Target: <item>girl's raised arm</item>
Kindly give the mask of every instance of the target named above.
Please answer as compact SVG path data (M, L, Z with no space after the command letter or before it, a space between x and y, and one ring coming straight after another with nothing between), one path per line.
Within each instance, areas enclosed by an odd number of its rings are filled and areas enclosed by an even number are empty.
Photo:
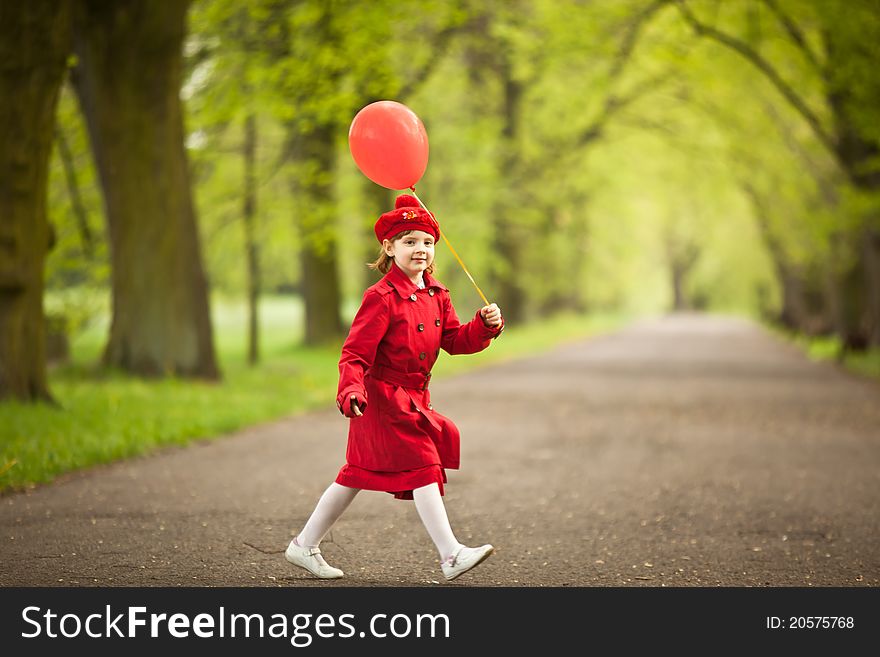
M503 329L503 319L501 326L493 327L487 327L478 311L474 318L466 324L462 325L453 306L450 298L447 293L443 300L443 328L441 340L441 347L450 354L465 354L476 353L488 347L492 339L498 336Z

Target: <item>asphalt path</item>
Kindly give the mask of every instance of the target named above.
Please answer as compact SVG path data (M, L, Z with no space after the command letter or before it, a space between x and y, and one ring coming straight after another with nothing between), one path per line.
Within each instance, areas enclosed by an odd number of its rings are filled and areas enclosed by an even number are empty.
M65 476L55 483L0 497L0 586L459 586L878 586L880 577L880 384L841 371L834 364L810 362L798 351L745 319L679 314L640 322L618 332L562 346L555 350L432 383L434 408L455 420L462 432L462 470L448 472L447 507L458 540L471 545L493 542L497 553L476 569L449 584L443 579L435 551L411 503L383 493L362 491L322 546L327 560L347 573L341 581L321 581L287 563L282 553L344 461L346 423L328 398L327 409L252 428L229 436Z

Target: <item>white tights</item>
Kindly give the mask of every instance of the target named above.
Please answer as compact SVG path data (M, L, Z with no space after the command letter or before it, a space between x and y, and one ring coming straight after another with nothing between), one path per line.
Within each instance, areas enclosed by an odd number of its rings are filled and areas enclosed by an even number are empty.
M334 524L354 499L360 489L343 486L333 482L322 495L305 526L296 538L296 543L302 547L317 547Z
M295 539L297 544L304 547L317 547L360 490L340 485L334 481L322 495L305 526ZM441 561L448 559L460 545L452 531L437 483L433 483L413 491L414 502L419 515L438 551Z
M444 504L440 494L438 484L433 483L423 487L414 489L413 494L416 509L423 523L435 545L440 556L441 562L446 560L453 555L456 549L461 545L457 540L450 526Z

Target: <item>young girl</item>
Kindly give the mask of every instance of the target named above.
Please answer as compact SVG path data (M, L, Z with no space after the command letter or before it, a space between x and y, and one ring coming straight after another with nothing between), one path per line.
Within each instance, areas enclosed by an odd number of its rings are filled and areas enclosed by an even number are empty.
M496 304L484 306L468 324L461 324L452 305L448 289L432 277L435 241L439 238L439 224L411 195L400 195L393 210L380 216L373 229L382 247L379 259L370 266L386 274L379 282L367 289L342 349L337 406L350 421L346 461L336 479L324 493L304 528L290 543L285 553L288 561L326 579L343 577L343 571L326 564L318 545L361 489L390 492L398 499L413 499L420 517L437 548L446 580L452 580L484 561L495 550L491 544L473 548L459 544L450 526L443 501L446 468L459 468L459 432L453 422L433 409L428 389L431 369L442 348L452 355L481 352L503 329L503 320Z

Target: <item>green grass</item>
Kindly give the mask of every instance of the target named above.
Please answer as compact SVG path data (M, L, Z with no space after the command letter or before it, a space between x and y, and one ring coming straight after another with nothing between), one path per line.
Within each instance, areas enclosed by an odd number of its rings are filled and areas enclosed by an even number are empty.
M300 347L302 310L298 302L283 298L266 298L261 305L262 363L253 369L246 364L244 307L231 303L215 303L213 310L216 345L224 377L219 384L176 379L145 381L97 366L107 323L92 325L73 341L71 363L50 371L50 388L61 407L15 403L0 404L0 491L18 489L50 481L66 472L150 452L161 446L186 444L194 440L209 439L249 426L315 408L334 406L339 345L317 348ZM444 353L434 371L438 378L519 356L530 355L569 340L609 330L624 323L622 317L582 317L568 316L520 327L509 327L483 354L451 357Z
M773 325L767 325L770 330L777 335L801 348L810 359L816 361L829 360L836 361L849 371L869 378L880 379L880 349L874 348L864 352L849 352L844 355L842 362L839 357L841 344L839 339L834 336L811 337L800 334L794 334Z
M880 349L873 348L865 352L849 352L845 354L842 364L849 371L865 376L880 379ZM794 338L794 342L804 349L809 358L816 360L838 360L840 349L840 341L835 337L808 338L803 336Z

